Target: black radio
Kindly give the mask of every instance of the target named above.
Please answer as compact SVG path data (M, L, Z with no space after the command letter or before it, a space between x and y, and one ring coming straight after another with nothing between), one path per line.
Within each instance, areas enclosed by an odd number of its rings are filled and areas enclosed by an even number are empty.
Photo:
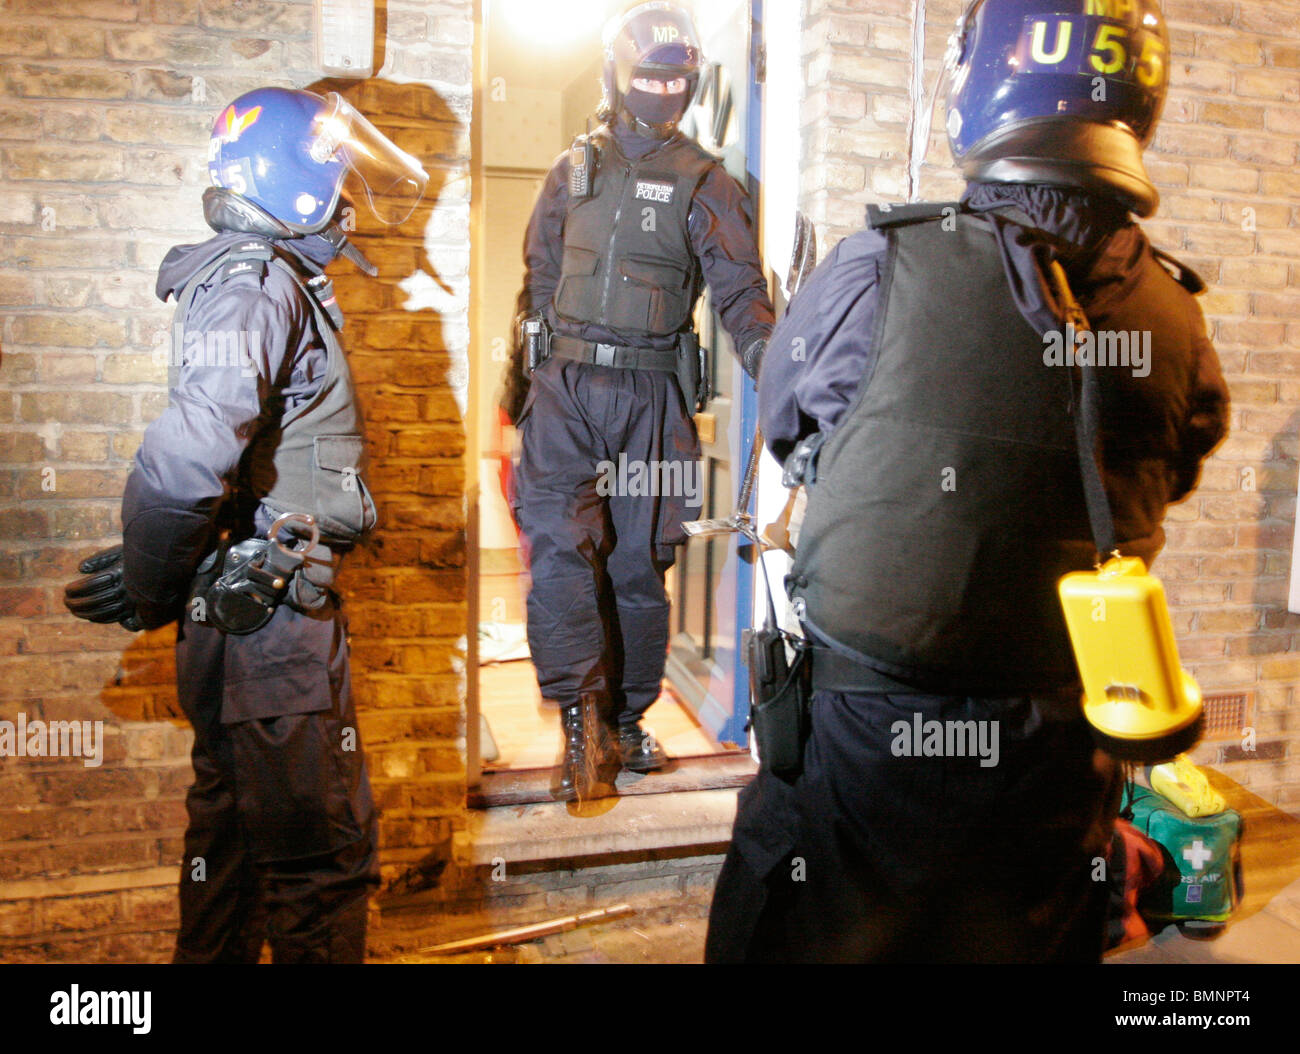
M593 182L595 151L589 135L581 135L574 139L569 152L569 197L575 199L589 198L593 191Z

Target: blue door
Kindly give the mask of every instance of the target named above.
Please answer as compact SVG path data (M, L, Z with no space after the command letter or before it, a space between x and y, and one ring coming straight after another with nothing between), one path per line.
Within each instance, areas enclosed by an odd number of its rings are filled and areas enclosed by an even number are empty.
M748 682L742 661L741 634L750 626L753 601L753 556L749 543L735 534L691 539L680 551L673 581L674 621L668 668L669 681L701 722L723 744L747 750ZM734 0L729 4L712 4L698 18L706 59L720 68L705 83L704 100L711 104L714 120L695 130L703 143L721 154L729 172L747 187L754 206L759 200L758 176L761 156L761 0ZM754 386L739 367L730 338L720 324L707 292L697 314L701 343L710 350L716 396L705 413L697 418L701 440L704 518L723 518L733 513L756 429L757 410Z

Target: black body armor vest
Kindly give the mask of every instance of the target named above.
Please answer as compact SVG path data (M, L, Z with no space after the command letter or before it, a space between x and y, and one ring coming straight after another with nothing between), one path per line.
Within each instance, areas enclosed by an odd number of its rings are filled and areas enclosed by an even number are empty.
M562 272L553 301L558 318L574 325L590 323L621 331L665 337L688 328L701 280L689 238L687 224L692 197L716 160L680 132L640 161L626 159L607 130L595 136L599 152L592 195L584 198L570 197L564 230Z
M886 223L888 247L873 341L879 357L821 454L787 588L809 629L864 666L864 689L880 687L873 671L917 690L974 695L1008 695L1070 686L1078 678L1055 587L1062 574L1093 567L1094 555L1072 425L1072 366L1047 363L1048 340L1029 325L1015 306L988 220L953 211L952 222ZM1100 370L1104 478L1120 542L1149 563L1162 542L1160 525L1173 484L1172 470L1193 377L1189 298L1147 248L1120 281L1098 290L1075 284L1096 333L1151 334L1147 376L1118 365Z
M336 329L343 325L330 282L321 274L309 281L266 242L252 237L199 272L179 295L173 328L182 341L184 324L199 286L255 270L264 276L268 267L278 267L291 278L308 304L327 355L326 370L316 394L266 427L253 441L241 464L240 488L265 505L275 516L288 512L308 513L316 519L322 541L343 548L353 543L377 521L376 508L362 476L365 465L364 428L351 373ZM169 371L169 389L177 388L179 364L173 359Z

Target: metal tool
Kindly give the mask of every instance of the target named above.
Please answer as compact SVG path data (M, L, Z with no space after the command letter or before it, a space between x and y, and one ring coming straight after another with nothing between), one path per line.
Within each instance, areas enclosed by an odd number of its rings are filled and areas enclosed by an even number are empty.
M753 528L753 519L748 510L763 445L762 427L756 427L745 474L735 509L729 517L682 522L682 527L688 537L712 537L734 533L742 533L768 548L776 547L773 542L766 539L760 541ZM795 237L786 284L789 297L793 298L803 281L816 265L817 253L815 228L801 211L796 217ZM788 521L794 497L792 493L783 516Z
M735 509L729 517L683 522L682 526L688 537L715 536L733 533L752 534L753 520L748 511L758 464L760 460L763 442L761 428L756 428L744 478Z

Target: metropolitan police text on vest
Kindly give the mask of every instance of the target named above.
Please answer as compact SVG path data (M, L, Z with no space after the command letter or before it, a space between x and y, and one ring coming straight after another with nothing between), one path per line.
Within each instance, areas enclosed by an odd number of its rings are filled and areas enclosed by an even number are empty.
M668 204L672 202L674 187L674 183L642 180L637 180L634 198L640 200L645 200Z

